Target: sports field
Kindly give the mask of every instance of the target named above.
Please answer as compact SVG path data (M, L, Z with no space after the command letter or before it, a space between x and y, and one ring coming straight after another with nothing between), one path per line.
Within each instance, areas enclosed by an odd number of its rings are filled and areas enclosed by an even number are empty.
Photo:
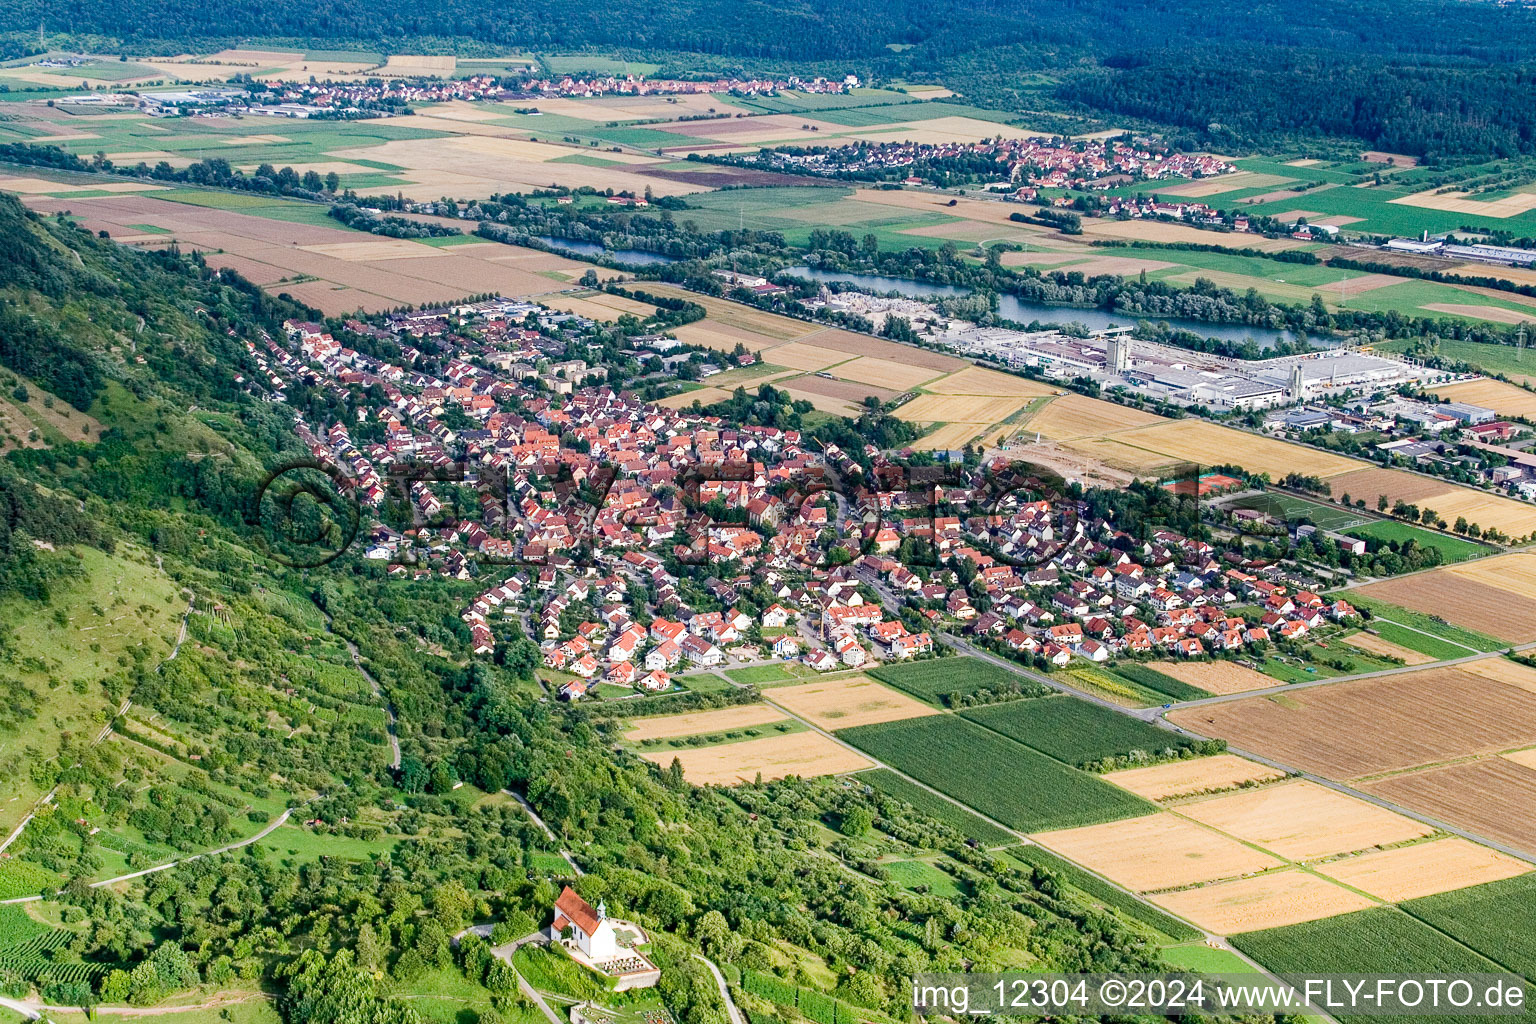
M1279 492L1266 492L1243 497L1231 502L1229 507L1257 511L1292 524L1304 520L1323 530L1332 531L1342 531L1370 522L1367 516L1357 514L1354 510L1318 502Z

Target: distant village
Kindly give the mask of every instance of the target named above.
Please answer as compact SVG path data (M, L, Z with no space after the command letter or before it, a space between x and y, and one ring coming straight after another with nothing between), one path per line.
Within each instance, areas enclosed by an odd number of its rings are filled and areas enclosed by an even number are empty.
M207 86L137 92L93 92L57 99L54 104L65 109L136 109L152 116L263 116L298 119L319 118L369 118L409 112L412 104L451 102L533 102L543 98L590 98L611 95L774 95L783 90L823 94L842 94L860 86L859 77L849 74L840 79L787 77L701 80L649 79L642 76L569 76L510 80L488 75L475 75L462 78L366 78L360 81L312 80L308 82L257 81L241 86Z

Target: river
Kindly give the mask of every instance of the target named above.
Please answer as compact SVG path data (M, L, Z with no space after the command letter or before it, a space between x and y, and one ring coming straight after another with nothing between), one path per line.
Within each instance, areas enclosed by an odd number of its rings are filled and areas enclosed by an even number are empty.
M1236 324L1215 323L1178 317L1134 317L1116 314L1100 308L1087 308L1028 302L1008 293L998 295L998 315L1023 325L1036 321L1055 324L1078 323L1093 331L1134 324L1139 319L1165 324L1174 329L1238 344L1251 340L1262 349L1272 348L1278 341L1296 342L1303 339L1318 348L1333 347L1334 343L1326 339L1301 337L1287 331ZM968 287L925 282L913 279L796 266L783 269L782 273L817 282L847 284L864 291L880 294L894 293L917 299L959 297L972 293Z
M635 266L663 265L676 262L676 258L647 251L627 249L621 250L609 250L596 243L549 236L533 236L539 241L555 249L582 257L605 256L620 262Z

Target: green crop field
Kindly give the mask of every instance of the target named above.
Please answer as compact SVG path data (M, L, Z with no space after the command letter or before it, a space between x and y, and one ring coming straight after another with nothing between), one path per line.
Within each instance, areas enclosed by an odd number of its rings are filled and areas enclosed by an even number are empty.
M958 698L985 690L997 690L1020 686L1026 694L1046 691L1042 685L994 664L977 658L959 657L881 666L867 673L935 706L953 706Z
M4 950L30 942L39 936L47 934L51 931L50 927L32 918L23 907L16 905L0 905L0 950Z
M1401 905L1409 914L1454 937L1508 968L1536 982L1536 875L1527 875L1422 898Z
M994 846L1017 842L1016 837L984 820L980 817L886 769L875 769L857 774L853 778L889 796L909 804L921 813L985 845Z
M1455 562L1492 553L1492 549L1475 542L1424 529L1405 523L1389 520L1378 520L1344 530L1347 535L1363 539L1403 544L1411 540L1421 547L1439 549L1447 562Z
M1208 691L1191 685L1148 667L1130 662L1126 662L1115 666L1111 671L1113 675L1121 677L1141 687L1180 701L1200 699L1211 695Z
M1381 908L1275 929L1247 933L1231 937L1233 944L1268 968L1281 974L1336 973L1398 974L1431 973L1439 976L1462 973L1498 973L1498 965L1396 908ZM1392 1015L1367 1016L1336 1013L1341 1024L1359 1022L1411 1022L1428 1018ZM1489 1019L1484 1015L1437 1013L1434 1020L1451 1024L1471 1024Z
M579 73L653 75L660 70L660 65L652 63L633 61L593 54L540 54L538 59L551 73L564 75Z
M1062 695L972 709L961 713L963 717L1069 764L1080 766L1110 757L1126 755L1137 750L1154 755L1163 751L1191 748L1193 741L1136 719L1074 697Z
M1441 339L1437 348L1442 357L1474 365L1489 373L1504 374L1513 379L1536 378L1536 351L1526 352L1511 345L1489 344L1451 339ZM1378 350L1400 353L1407 351L1416 339L1396 339L1375 345Z
M1151 905L1144 903L1128 893L1040 847L1031 845L1008 849L1007 856L1027 867L1049 871L1089 900L1147 926L1173 941L1189 941L1203 936L1199 930Z
M1005 824L1022 831L1042 831L1103 822L1151 811L1152 805L1094 777L957 716L944 715L840 730L837 736L925 784L930 785Z

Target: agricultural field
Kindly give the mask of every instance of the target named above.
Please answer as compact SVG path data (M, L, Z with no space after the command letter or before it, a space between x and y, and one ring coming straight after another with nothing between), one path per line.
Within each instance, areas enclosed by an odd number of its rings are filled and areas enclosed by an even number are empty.
M1527 746L1536 734L1536 708L1528 688L1471 671L1480 661L1458 668L1432 668L1390 676L1349 681L1268 697L1259 697L1172 711L1167 719L1198 734L1223 738L1237 746L1337 780L1356 778ZM1536 669L1522 671L1536 679Z
M1214 691L1191 682L1186 673L1175 673L1169 670L1173 667L1186 667L1190 663L1156 663L1142 664L1128 662L1114 666L1112 674L1123 678L1134 685L1164 697L1180 701L1199 699L1211 695Z
M1187 662L1154 662L1145 667L1202 691L1199 696L1210 694L1225 695L1276 686L1276 680L1252 669L1227 661ZM1119 669L1124 674L1126 666Z
M1536 804L1536 770L1502 757L1490 757L1443 766L1433 767L1358 784L1361 790L1414 811L1457 824L1530 853L1536 853L1536 822L1528 810Z
M994 705L962 712L962 717L1067 763L1081 767L1103 759L1128 755L1135 751L1157 757L1166 752L1188 751L1193 741L1179 735L1071 696L1061 695Z
M1150 898L1154 903L1215 933L1226 935L1328 918L1376 906L1370 899L1314 875L1292 868L1155 895Z
M849 678L825 680L774 689L768 698L770 702L824 729L839 729L914 718L939 713L930 706L889 688L870 678L857 675Z
M816 732L805 731L783 735L776 735L707 747L646 751L643 756L665 769L675 760L680 761L685 779L696 785L735 785L752 782L758 776L770 780L792 775L805 777L856 772L873 766L869 760Z
M1536 422L1536 393L1514 385L1491 379L1479 379L1454 384L1438 386L1433 392L1437 397L1453 402L1462 402L1493 409L1502 416L1522 418Z
M853 775L854 780L910 805L922 813L987 846L998 846L1017 842L1017 837L985 820L964 808L929 791L886 769L874 769Z
M1502 374L1519 383L1536 383L1536 352L1518 349L1512 345L1489 344L1453 339L1441 339L1438 343L1438 351L1443 357L1476 366L1489 373ZM1417 339L1395 339L1377 344L1376 349L1388 352L1406 352Z
M1405 903L1402 909L1414 917L1472 947L1507 968L1536 982L1536 923L1531 919L1536 911L1536 876L1526 874L1521 877L1478 885Z
M1421 612L1377 598L1365 592L1366 587L1342 592L1335 596L1343 597L1358 608L1369 610L1373 616L1369 627L1394 643L1432 655L1439 661L1471 653L1500 651L1508 646L1506 642L1476 631L1451 624L1439 616L1439 611Z
M1305 780L1292 780L1179 803L1178 813L1247 843L1262 847L1292 861L1305 861L1408 842L1433 834L1433 827Z
M1160 936L1172 941L1189 941L1200 937L1201 933L1186 923L1163 912L1038 845L1018 845L1007 850L1006 855L1026 867L1051 873L1061 883L1080 894L1082 898L1130 920L1150 928Z
M1274 972L1302 974L1322 972L1384 974L1442 974L1499 972L1499 965L1396 908L1379 908L1328 919L1234 936L1233 944ZM1402 1024L1419 1017L1338 1014L1341 1024L1389 1021ZM1487 1017L1445 1013L1434 1016L1450 1024L1473 1024Z
M1276 780L1285 776L1283 772L1232 754L1221 754L1208 757L1112 772L1101 777L1148 800L1161 801L1222 791Z
M1030 837L1042 846L1122 886L1140 893L1184 888L1188 886L1255 874L1284 866L1284 860L1168 812L1068 830L1033 833Z
M1352 592L1427 615L1438 616L1448 623L1486 633L1513 644L1536 640L1536 553L1518 552L1437 569L1414 577L1371 584Z
M392 309L402 305L450 301L473 293L494 292L509 296L525 296L561 290L587 269L586 265L552 254L487 241L444 248L406 240L385 240L344 228L332 221L312 225L268 217L268 209L219 209L170 201L145 195L108 197L86 204L70 199L34 199L28 204L41 212L71 209L80 224L92 231L107 230L115 237L142 233L142 225L151 224L171 232L171 237L153 236L155 246L174 242L203 250L210 265L230 268L271 292L288 294L329 314ZM319 210L311 205L279 200L264 201L283 210ZM189 193L192 197L223 196L217 193Z
M1149 806L1139 799L1056 760L956 716L945 715L843 730L838 736L894 768L961 801L1005 825L1025 832L1096 823L1133 815Z
M1316 868L1321 874L1382 900L1398 902L1515 877L1534 870L1529 863L1455 836L1448 836L1438 840L1373 851L1321 864Z
M624 733L624 739L632 744L650 740L706 734L770 724L784 720L786 716L781 710L762 704L752 704L713 710L635 719Z
M977 658L958 657L885 665L869 670L869 675L937 707L955 707L958 698L986 690L998 690L1019 686L1029 693L1039 688L1039 684L994 663Z
M1343 637L1342 642L1354 648L1375 656L1400 659L1407 666L1420 665L1438 660L1429 654L1400 645L1376 633L1361 631ZM1449 648L1454 653L1456 648ZM1451 657L1457 656L1452 652Z

